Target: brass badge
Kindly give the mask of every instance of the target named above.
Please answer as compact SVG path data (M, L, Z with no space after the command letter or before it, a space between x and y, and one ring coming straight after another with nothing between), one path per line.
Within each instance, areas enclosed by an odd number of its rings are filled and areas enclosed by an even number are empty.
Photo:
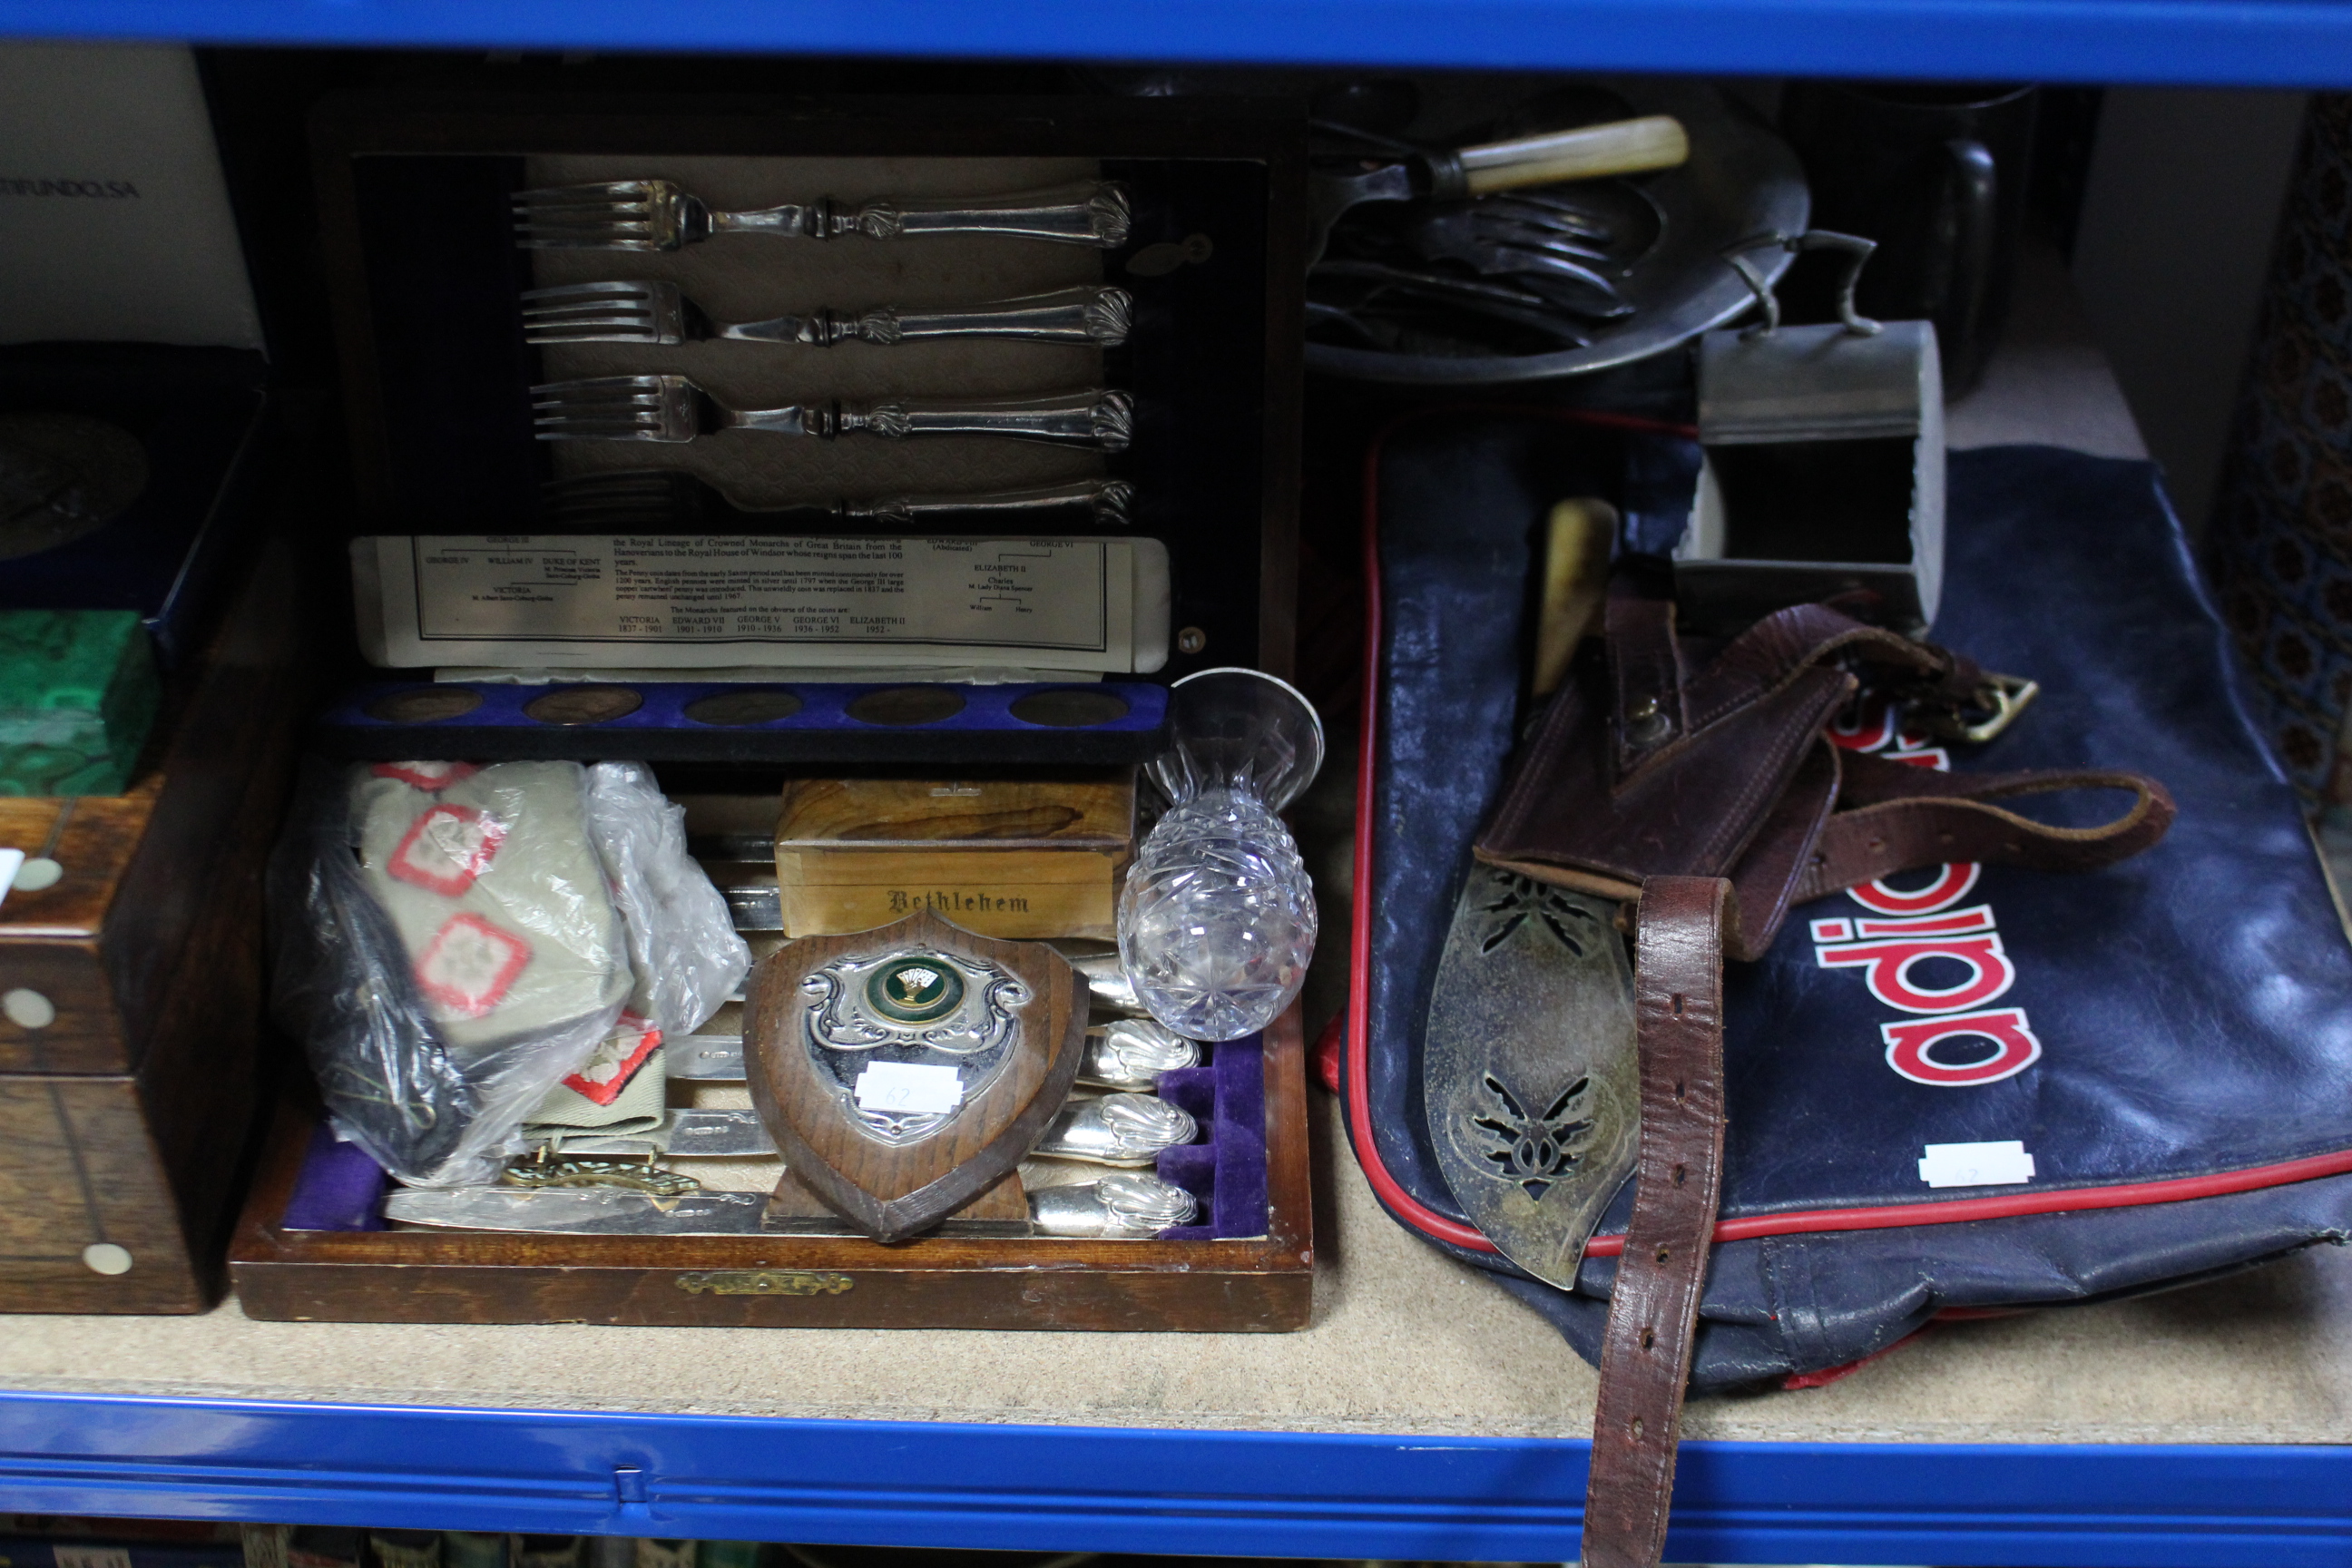
M1424 1040L1424 1093L1431 1136L1445 1181L1468 1217L1509 1259L1540 1279L1571 1289L1590 1234L1634 1165L1640 1119L1632 968L1615 924L1616 902L1551 886L1497 868L1474 864L1458 901L1433 985Z

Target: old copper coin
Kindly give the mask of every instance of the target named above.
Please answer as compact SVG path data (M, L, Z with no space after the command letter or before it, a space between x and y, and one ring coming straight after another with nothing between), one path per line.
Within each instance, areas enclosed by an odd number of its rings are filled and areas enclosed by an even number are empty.
M954 716L963 710L967 699L953 687L942 685L919 685L887 688L864 693L848 703L845 710L849 717L862 722L879 725L911 726L936 722Z
M480 707L483 700L479 693L466 688L452 686L422 686L377 697L363 708L368 716L382 721L411 724L435 722L464 716Z
M1062 688L1025 694L1008 706L1013 717L1026 723L1056 727L1084 727L1114 722L1129 714L1129 704L1115 693L1082 688Z
M523 712L536 721L552 725L579 725L606 722L636 711L643 704L643 695L630 687L613 685L584 685L555 688L524 704Z
M793 691L780 688L752 688L707 695L685 705L683 715L695 722L716 726L743 726L770 722L793 716L804 706L803 700Z

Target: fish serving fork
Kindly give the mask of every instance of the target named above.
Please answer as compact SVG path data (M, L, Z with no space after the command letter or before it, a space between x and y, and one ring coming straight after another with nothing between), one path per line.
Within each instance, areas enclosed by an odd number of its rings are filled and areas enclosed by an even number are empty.
M854 312L820 308L810 313L739 323L714 322L673 283L656 281L601 281L529 289L521 296L526 340L532 344L614 342L673 346L691 341L722 340L828 346L852 340L885 345L928 338L991 337L1116 346L1125 342L1132 316L1132 298L1115 287L1082 287L954 309L909 312L888 305Z
M731 428L824 439L861 433L889 439L945 436L985 436L1122 451L1130 442L1133 420L1132 399L1122 390L1094 388L1035 396L963 400L891 398L858 405L830 399L764 409L733 409L720 404L686 376L649 374L547 384L531 388L539 439L623 439L681 443Z
M545 481L541 488L541 521L557 528L618 531L696 528L717 531L758 531L764 526L827 524L909 529L935 522L968 520L1025 531L1067 527L1125 528L1131 520L1133 489L1123 479L1090 479L1025 489L961 495L904 495L765 507L746 505L694 475L677 469L628 469L580 474Z
M1131 223L1131 204L1126 188L1117 182L1100 181L992 197L883 198L849 207L823 195L814 202L741 211L717 210L671 181L650 179L526 190L513 196L517 243L525 248L599 248L669 252L729 232L824 239L852 236L878 239L936 234L985 235L1112 248L1125 243Z

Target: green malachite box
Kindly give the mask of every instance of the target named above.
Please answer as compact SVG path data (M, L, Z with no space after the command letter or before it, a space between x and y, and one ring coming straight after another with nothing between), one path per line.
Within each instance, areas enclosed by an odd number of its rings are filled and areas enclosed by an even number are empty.
M114 795L126 791L157 710L160 690L154 658L138 613L126 610L0 610L0 796Z

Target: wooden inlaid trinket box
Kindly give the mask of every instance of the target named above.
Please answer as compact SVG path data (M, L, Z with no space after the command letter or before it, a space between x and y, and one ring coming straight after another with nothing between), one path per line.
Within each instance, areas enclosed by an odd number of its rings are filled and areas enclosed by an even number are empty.
M223 627L166 689L164 714L125 795L0 799L0 844L28 857L0 900L0 1311L187 1313L207 1306L217 1289L218 1246L261 1100L258 1058L263 999L261 875L291 777L298 716L306 701L293 566L283 551L268 556L231 606Z

